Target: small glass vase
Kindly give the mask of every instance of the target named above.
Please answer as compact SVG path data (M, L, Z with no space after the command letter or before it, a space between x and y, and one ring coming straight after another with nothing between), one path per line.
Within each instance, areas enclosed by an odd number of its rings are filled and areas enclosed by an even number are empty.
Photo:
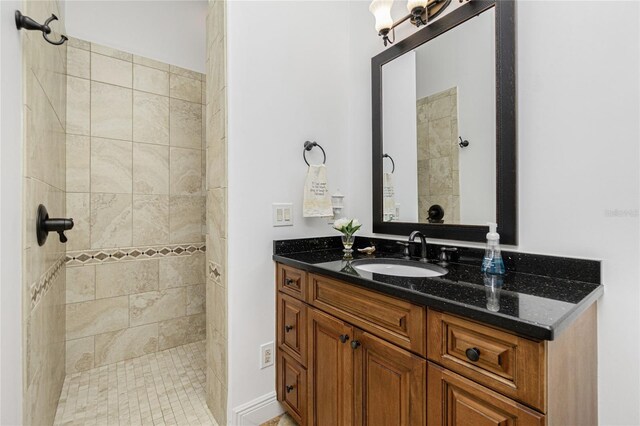
M341 238L342 238L343 248L344 246L343 252L347 255L351 255L353 252L352 246L354 245L355 235L343 234Z

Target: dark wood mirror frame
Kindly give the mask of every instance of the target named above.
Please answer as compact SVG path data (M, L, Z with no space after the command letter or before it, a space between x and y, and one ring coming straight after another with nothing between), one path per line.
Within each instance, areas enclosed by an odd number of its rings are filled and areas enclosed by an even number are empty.
M382 69L383 65L446 32L489 9L495 6L496 88L496 219L502 244L517 245L516 117L515 24L515 4L513 0L472 0L372 58L372 71L373 175L373 232L396 235L407 235L416 230L420 231L427 237L442 239L469 241L485 241L489 226L454 224L436 224L401 222L383 222L383 190L382 85Z

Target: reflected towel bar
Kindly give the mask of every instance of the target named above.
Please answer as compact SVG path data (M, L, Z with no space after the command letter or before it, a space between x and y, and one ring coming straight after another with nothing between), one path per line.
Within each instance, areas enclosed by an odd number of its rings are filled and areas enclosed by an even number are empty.
M391 173L393 174L395 171L395 163L392 157L386 153L384 155L383 153L383 158L389 158L392 164L392 169Z

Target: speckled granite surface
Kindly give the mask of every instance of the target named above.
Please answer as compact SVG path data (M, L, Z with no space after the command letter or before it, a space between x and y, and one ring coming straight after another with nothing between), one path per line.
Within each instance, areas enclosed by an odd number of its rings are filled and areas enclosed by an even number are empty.
M340 238L324 238L275 241L273 260L311 272L328 276L445 311L461 315L537 339L552 340L580 314L603 294L604 289L600 282L600 262L596 261L510 252L503 252L507 273L499 284L494 281L492 286L480 270L483 249L460 248L459 256L447 268L449 272L445 276L433 278L417 278L397 277L370 273L355 269L349 260L343 259ZM400 258L402 249L395 241L366 237L357 237L356 246L361 247L375 244L378 250L372 257L354 253L354 259L375 257ZM440 246L429 245L430 258L436 258Z

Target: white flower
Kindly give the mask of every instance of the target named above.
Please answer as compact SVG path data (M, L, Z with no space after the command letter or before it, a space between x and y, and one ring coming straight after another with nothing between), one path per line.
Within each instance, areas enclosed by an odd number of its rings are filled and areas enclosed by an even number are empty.
M337 230L342 231L343 228L349 224L350 220L345 218L342 218L335 221L333 227Z
M356 219L340 218L342 219L337 219L334 223L333 228L341 232L346 235L352 235L359 230L361 226L360 222Z

